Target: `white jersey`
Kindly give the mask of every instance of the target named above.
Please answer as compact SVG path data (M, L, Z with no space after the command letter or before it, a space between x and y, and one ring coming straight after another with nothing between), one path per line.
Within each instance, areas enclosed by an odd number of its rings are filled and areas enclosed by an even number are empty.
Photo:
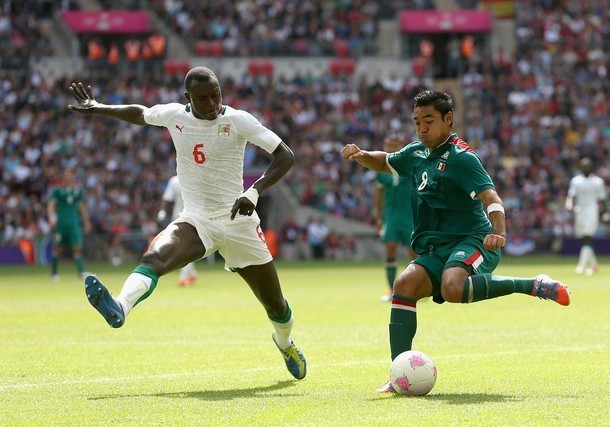
M605 199L606 195L605 183L601 178L591 173L588 177L580 174L573 177L570 182L568 193L568 197L573 198L574 209L576 213L585 213L597 217L599 214L599 204L598 202Z
M571 178L568 193L568 197L573 198L574 214L574 233L577 237L592 236L595 234L599 224L599 201L605 199L606 195L606 191L604 181L598 176L591 174L587 177L581 174Z
M171 220L175 220L182 211L184 209L184 205L182 197L180 183L178 177L175 175L169 179L167 186L162 197L163 201L173 204L173 207L171 216Z
M169 131L175 147L177 159L177 174L181 186L185 212L212 217L229 214L234 203L243 192L243 164L245 147L247 142L253 143L271 154L281 142L280 137L265 127L250 113L227 106L222 106L220 114L213 120L206 120L195 118L189 104L170 103L153 106L145 111L144 118L147 124L166 127Z

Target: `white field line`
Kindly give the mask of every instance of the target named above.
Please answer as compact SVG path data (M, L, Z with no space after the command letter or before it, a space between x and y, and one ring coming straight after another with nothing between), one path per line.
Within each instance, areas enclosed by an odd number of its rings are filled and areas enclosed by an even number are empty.
M107 377L88 379L81 379L61 381L54 381L34 383L23 383L0 385L0 392L9 390L64 386L78 384L90 384L146 380L159 379L168 379L184 377L193 377L211 375L220 375L231 372L257 372L278 369L277 364L273 366L244 369L219 369L180 373L141 375ZM472 354L474 353L457 354L435 357L436 360L467 358L471 359L476 358L484 358L500 356L556 352L573 352L596 351L603 351L609 348L605 346L592 346L588 347L559 348L539 350L527 350L495 352ZM388 359L378 360L350 361L350 362L318 364L316 367L328 367L366 365L388 363Z

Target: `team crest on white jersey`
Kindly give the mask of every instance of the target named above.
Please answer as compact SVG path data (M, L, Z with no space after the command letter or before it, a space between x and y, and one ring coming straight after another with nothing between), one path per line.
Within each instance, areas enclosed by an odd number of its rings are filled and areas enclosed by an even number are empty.
M220 136L229 137L231 132L231 125L229 124L222 124L218 125L218 136Z

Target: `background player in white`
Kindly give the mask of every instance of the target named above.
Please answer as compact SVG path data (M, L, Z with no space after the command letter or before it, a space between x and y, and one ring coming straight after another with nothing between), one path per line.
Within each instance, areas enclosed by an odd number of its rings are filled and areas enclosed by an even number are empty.
M598 228L600 212L603 212L603 204L606 197L606 190L604 180L593 173L593 164L591 158L582 158L579 163L581 173L573 177L570 182L566 200L566 208L574 212L574 232L581 242L581 248L578 263L576 269L576 274L582 274L583 272L588 275L594 274L599 268L593 245L593 236Z
M168 211L171 210L171 221L176 220L184 207L181 191L180 183L176 174L169 179L166 188L162 197L162 207L158 214L157 218L160 223L162 223L166 220ZM179 280L179 286L189 287L193 285L197 277L197 272L195 266L195 262L191 262L180 269Z
M68 109L87 115L97 114L139 125L149 124L166 127L170 133L176 150L177 168L185 207L182 213L154 238L139 265L126 280L118 297L114 297L94 274L84 280L89 301L111 326L117 328L123 325L125 318L133 307L151 294L160 277L189 263L218 251L225 260L225 268L238 273L247 283L265 310L274 328L272 338L282 355L289 371L296 379L303 379L306 374L306 361L291 339L293 319L290 307L284 298L272 257L265 243L258 216L255 211L259 195L281 179L294 164L294 155L287 145L273 132L265 127L252 114L222 104L221 88L217 76L207 67L195 67L186 74L184 83L186 104L174 103L156 105L150 108L136 104L108 105L96 102L91 86L86 87L81 83L72 83L69 89L77 103L68 105ZM245 146L248 141L272 154L272 161L259 179L247 191L243 191L243 167Z

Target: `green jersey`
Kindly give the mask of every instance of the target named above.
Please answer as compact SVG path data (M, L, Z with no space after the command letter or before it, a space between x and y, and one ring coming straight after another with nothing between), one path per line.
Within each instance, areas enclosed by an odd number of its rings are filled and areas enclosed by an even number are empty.
M383 211L384 222L396 221L408 224L412 224L412 216L413 218L411 198L413 185L410 182L410 178L401 176L383 173L377 173L377 180L378 186L383 189L384 198Z
M55 187L51 190L50 199L55 201L57 220L57 227L62 228L66 227L69 228L79 224L79 206L83 199L83 190L78 187Z
M491 178L470 146L453 133L446 141L431 152L419 141L413 142L401 150L388 155L388 163L399 175L414 178L417 194L417 198L414 221L415 228L412 241L412 247L416 253L424 253L429 247L455 242L467 236L481 236L481 240L492 231L492 227L483 208L482 202L474 197L482 191L495 188Z
M414 186L410 178L397 175L382 173L377 173L377 187L383 190L383 227L381 231L381 240L384 242L398 242L406 246L410 246L412 231L413 233L413 222L412 197L416 196L414 190Z

